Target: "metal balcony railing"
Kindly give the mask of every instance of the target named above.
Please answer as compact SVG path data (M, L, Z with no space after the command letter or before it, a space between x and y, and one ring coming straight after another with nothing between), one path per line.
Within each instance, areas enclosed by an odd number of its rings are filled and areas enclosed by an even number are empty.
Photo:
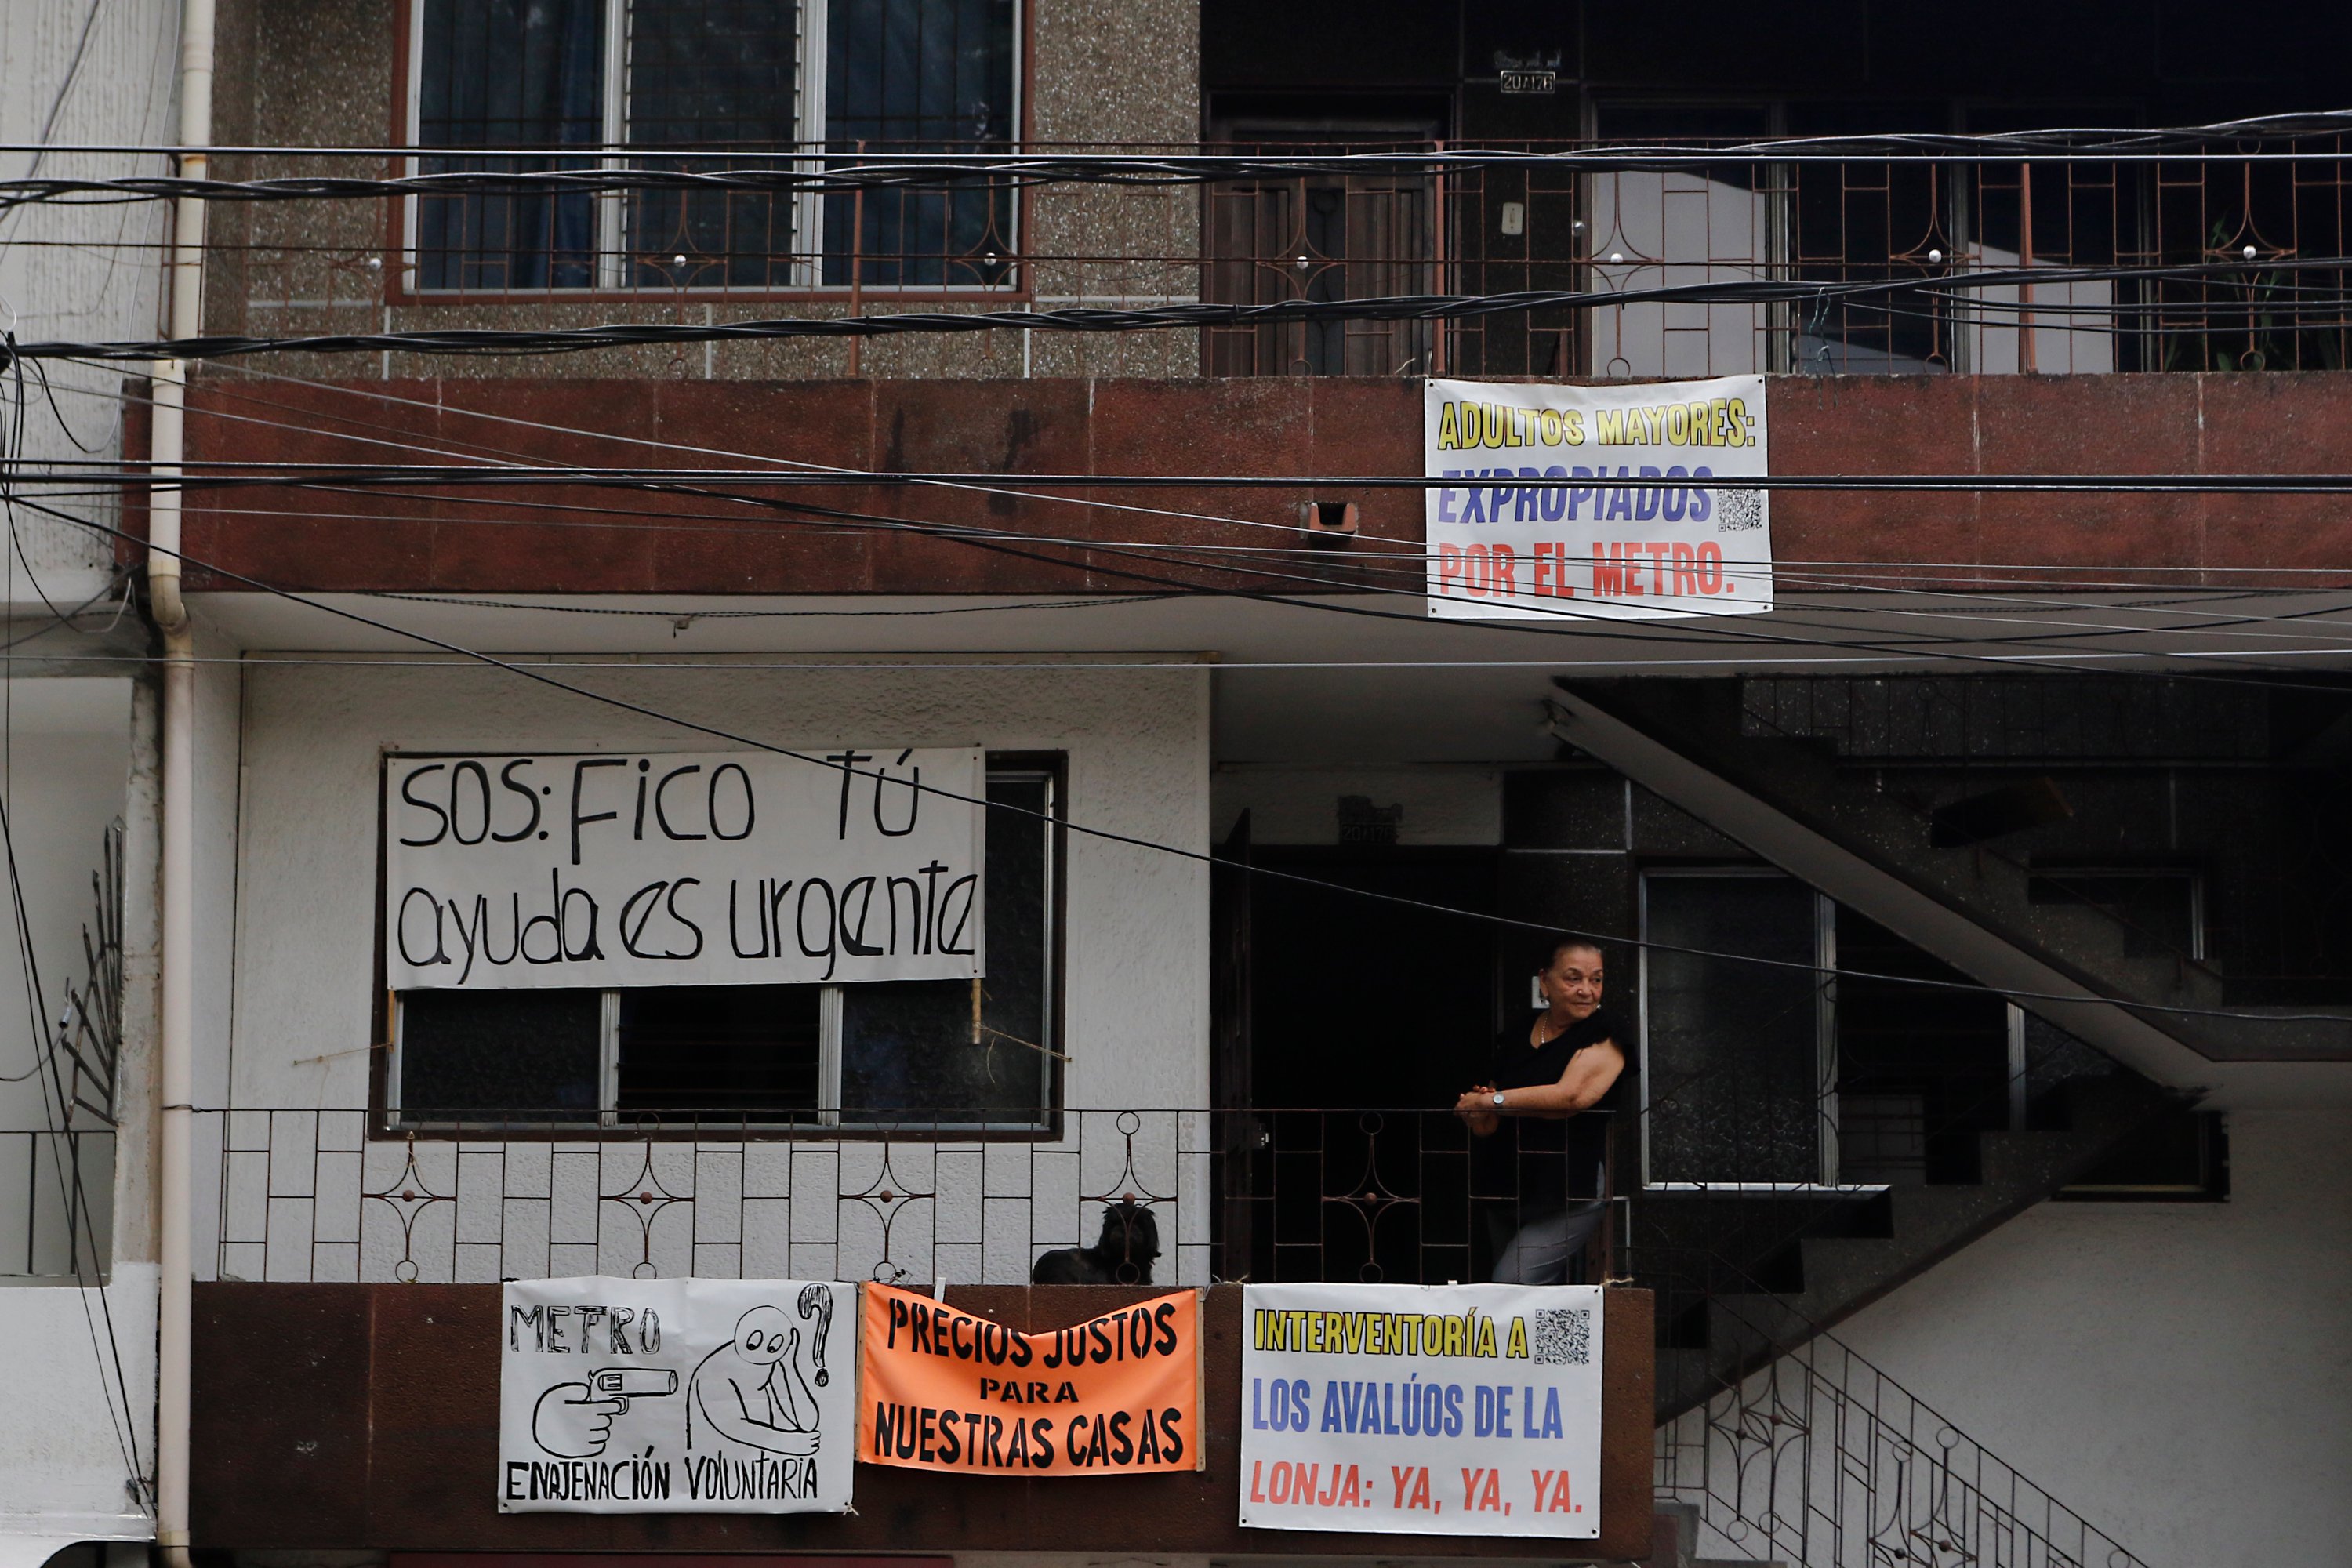
M731 1113L619 1110L585 1124L578 1110L436 1112L403 1126L381 1110L216 1108L197 1115L198 1168L216 1160L218 1181L200 1195L199 1248L218 1278L255 1280L475 1280L593 1274L1023 1282L1040 1252L1091 1243L1103 1205L1129 1197L1154 1211L1162 1245L1158 1279L1472 1280L1488 1278L1499 1247L1529 1217L1596 1201L1607 1213L1578 1269L1589 1280L1644 1272L1630 1252L1624 1192L1527 1191L1551 1165L1476 1157L1477 1140L1450 1108L1072 1108L998 1114L969 1107L806 1114L799 1121ZM1654 1064L1639 1111L1609 1120L1605 1169L1630 1184L1630 1136L1673 1158L1650 1177L1686 1197L1783 1192L1805 1198L1752 1237L1759 1257L1790 1244L1851 1194L1823 1176L1840 1168L1840 1088L1834 1074L1786 1084L1734 1051L1727 1063ZM2016 1080L1958 1081L1921 1100L1895 1149L1873 1146L1871 1168L1838 1181L1905 1181L1904 1156L1955 1144L1969 1152L1944 1179L1972 1180L1976 1134L2009 1123L2014 1088L2046 1095L2073 1067L2056 1037L2020 1065ZM1831 976L1789 975L1781 1005L1812 1014ZM1681 1262L1665 1258L1658 1281L1674 1313L1687 1311Z
M766 1127L665 1118L590 1131L522 1115L425 1134L383 1133L381 1112L297 1110L208 1111L197 1116L199 1155L218 1160L218 1186L199 1194L199 1268L215 1279L462 1282L593 1273L1018 1283L1040 1251L1090 1242L1101 1205L1130 1196L1153 1210L1162 1246L1150 1281L1165 1284L1238 1278L1446 1281L1479 1274L1479 1204L1498 1204L1508 1221L1549 1194L1485 1194L1470 1171L1469 1134L1450 1111L1065 1110L1041 1136L975 1136L970 1110L845 1126ZM1653 1477L1660 1502L1682 1508L1698 1551L1834 1568L1996 1562L2020 1568L2141 1568L2140 1561L1835 1339L1815 1333L1655 1430ZM1687 1310L1676 1280L1725 1303L1760 1289L1731 1265L1672 1247L1625 1247L1623 1203L1609 1199L1602 1232L1580 1262L1588 1279L1633 1276L1664 1289L1663 1312Z
M691 320L893 310L1283 302L1559 289L1605 294L1761 281L1799 287L1769 303L1646 300L1438 321L1367 320L1222 325L1038 345L1009 332L892 344L890 374L1119 368L1155 374L1692 376L1741 373L1979 374L2342 368L2352 342L2345 258L2352 253L2352 149L2340 135L2183 146L2162 156L1974 151L1967 144L1874 157L1682 142L1675 151L1612 142L1024 145L1018 156L1237 154L1257 160L1243 175L1116 184L983 172L835 192L421 195L313 209L302 203L223 211L212 231L248 330L323 331L382 325L384 304L496 306L502 325L552 321L551 307L591 299ZM938 150L864 143L763 149L776 166L822 172L881 153ZM1803 297L1801 286L1888 285L1869 298ZM299 172L290 160L228 159L254 176ZM1332 163L1333 153L1395 155L1382 166Z
M38 1128L0 1129L0 1193L8 1196L0 1205L0 1279L79 1279L85 1283L100 1283L109 1269L116 1133L103 1125L67 1131Z
M62 1003L48 1039L36 1046L30 1070L0 1082L0 1278L73 1279L88 1284L103 1281L110 1266L117 1109L122 1044L122 889L123 824L117 819L102 834L100 864L91 876L92 916L81 928L82 973L62 986Z
M1567 1194L1528 1194L1473 1173L1469 1133L1449 1110L1061 1110L1039 1135L976 1132L971 1111L899 1113L847 1125L758 1126L741 1119L641 1116L624 1128L562 1127L524 1111L456 1122L429 1133L385 1132L380 1111L284 1110L208 1110L197 1116L197 1159L218 1175L198 1191L200 1268L208 1278L289 1281L477 1281L591 1274L1024 1283L1042 1251L1093 1243L1104 1205L1131 1198L1154 1212L1161 1247L1153 1280L1203 1284L1213 1279L1441 1281L1483 1279L1496 1248L1525 1215L1568 1206ZM1613 1224L1604 1225L1581 1266L1585 1279L1607 1278Z

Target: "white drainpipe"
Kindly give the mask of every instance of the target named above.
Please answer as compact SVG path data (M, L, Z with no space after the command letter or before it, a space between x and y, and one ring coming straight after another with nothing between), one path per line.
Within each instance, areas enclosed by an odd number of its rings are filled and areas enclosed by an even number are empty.
M192 1308L192 1182L194 858L194 636L181 590L182 492L175 484L184 453L185 363L158 362L152 378L148 574L151 611L165 639L162 744L160 1144L157 1163L160 1275L156 1489L158 1539L166 1568L188 1568L191 1511L189 1452ZM214 72L215 0L182 0L178 174L200 178L209 171ZM194 338L201 331L206 206L184 196L175 202L173 240L167 270L168 337Z

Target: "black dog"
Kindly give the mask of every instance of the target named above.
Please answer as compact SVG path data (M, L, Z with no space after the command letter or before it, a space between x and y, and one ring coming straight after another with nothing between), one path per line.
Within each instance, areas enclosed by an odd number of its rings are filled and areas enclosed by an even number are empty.
M1105 1205L1100 1238L1093 1247L1056 1249L1041 1255L1032 1268L1033 1284L1099 1284L1148 1285L1152 1283L1152 1267L1160 1252L1156 1221L1150 1210L1129 1199Z

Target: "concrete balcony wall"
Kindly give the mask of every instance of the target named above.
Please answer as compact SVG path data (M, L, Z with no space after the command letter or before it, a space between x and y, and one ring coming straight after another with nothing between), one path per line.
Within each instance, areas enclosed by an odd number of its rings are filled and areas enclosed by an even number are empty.
M893 381L711 383L646 379L618 398L609 381L358 381L319 392L215 374L192 395L190 451L204 460L328 463L464 460L479 452L535 464L757 467L777 461L897 471L1343 477L1412 474L1421 467L1421 384L1386 379ZM887 486L765 492L877 519L845 530L699 496L543 487L530 500L627 511L654 529L583 530L488 503L520 499L508 491L314 493L247 489L205 493L188 511L191 586L236 590L198 561L290 588L614 594L1093 593L1284 582L1168 558L1150 545L1277 545L1307 489L1198 487L1103 496L1159 511L1094 509L1036 497ZM1770 394L1774 469L1780 474L2325 473L2352 468L2352 373L2286 374L1775 380ZM1773 501L1774 552L1782 564L1870 562L1919 569L1890 580L1935 589L2071 592L2083 583L2333 588L2352 578L2352 511L2330 496L1949 493L1780 493ZM1422 543L1422 492L1333 487L1320 499L1360 501L1364 549ZM1033 536L1014 552L905 531L941 523ZM1318 553L1314 569L1346 582L1348 557Z
M1239 1528L1242 1289L1230 1284L1212 1288L1202 1321L1207 1468L1199 1473L1061 1483L858 1467L854 1516L688 1516L499 1515L494 1506L499 1298L498 1286L213 1285L198 1287L195 1335L195 1539L216 1548L419 1552L1083 1552L1097 1559L1134 1552L1162 1562L1171 1554L1523 1558L1623 1562L1651 1548L1651 1295L1612 1289L1606 1300L1601 1537L1589 1547L1496 1537L1338 1534ZM1114 1287L949 1288L949 1302L1032 1331L1076 1322L1150 1293Z

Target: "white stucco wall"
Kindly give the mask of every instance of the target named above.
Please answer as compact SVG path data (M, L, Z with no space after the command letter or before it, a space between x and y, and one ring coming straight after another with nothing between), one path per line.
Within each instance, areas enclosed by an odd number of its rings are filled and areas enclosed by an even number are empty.
M2232 1198L2224 1205L2043 1204L1847 1321L1840 1337L1993 1453L2149 1564L2341 1563L2352 1533L2352 1114L2270 1110L2230 1118Z
M152 1478L157 1275L153 1263L118 1263L109 1285L83 1289L70 1284L16 1285L0 1290L0 1319L14 1351L8 1398L0 1404L0 1552L14 1539L47 1539L59 1545L78 1540L140 1540L152 1537L152 1521L129 1486L134 1444L139 1474Z
M131 682L123 678L16 680L0 689L0 803L7 813L13 873L25 902L21 922L14 898L0 897L0 928L5 929L7 959L0 963L0 1278L71 1271L52 1155L59 1153L44 1130L58 1126L55 1087L42 1065L68 985L79 991L88 984L82 935L97 920L92 879L102 865L108 826L123 816L131 758ZM88 1200L103 1228L111 1207L111 1150L103 1139L85 1141L81 1161ZM22 1191L28 1178L38 1184L29 1197ZM30 967L17 957L28 950Z
M219 1259L200 1240L198 1266L248 1278L375 1278L401 1258L403 1209L361 1194L385 1188L457 1194L460 1180L554 1194L573 1167L545 1146L489 1152L499 1175L448 1142L420 1142L416 1180L398 1182L404 1146L379 1141L351 1159L310 1163L315 1147L357 1148L357 1120L309 1115L367 1106L376 933L379 773L385 750L724 750L723 742L478 668L254 659L245 667L231 1011L225 1051L200 1040L199 1089L212 1106L281 1111L276 1119L199 1117L234 1145ZM878 1239L877 1205L835 1199L866 1184L905 1194L933 1193L940 1237L987 1228L987 1276L1025 1277L1030 1222L1041 1245L1076 1242L1082 1194L1137 1188L1174 1200L1186 1273L1206 1267L1206 1129L1171 1113L1207 1106L1210 984L1206 868L1196 861L1075 832L1066 837L1064 972L1066 1106L1105 1110L1080 1119L1086 1154L1056 1163L1022 1144L955 1154L898 1145L886 1170L874 1143L709 1152L623 1143L578 1178L603 1192L693 1188L705 1212L726 1188L724 1225L680 1213L652 1250L661 1272L846 1269ZM566 677L656 710L782 746L968 745L1067 754L1066 812L1071 822L1200 853L1209 841L1207 672L1087 662L1069 669L956 668L573 668ZM493 1221L504 1248L476 1238L474 1211L457 1202L424 1214L423 1277L528 1271L518 1225L551 1270L625 1269L645 1260L638 1227L591 1199L590 1239L571 1243L560 1194L520 1221L510 1206ZM921 1246L890 1255L917 1278L975 1279L980 1248ZM1160 1112L1137 1130L1134 1174L1120 1173L1129 1145L1113 1113L1130 1107ZM611 1163L653 1160L645 1177Z
M44 1131L58 1125L53 1088L37 1067L67 984L85 984L82 931L95 921L93 875L100 869L102 835L126 813L133 755L131 681L124 678L12 680L0 700L0 782L25 915L21 932L14 898L0 899L11 954L24 939L37 964L41 997L33 1000L26 967L14 957L0 965L0 1076L17 1081L0 1082L0 1331L12 1350L8 1394L0 1399L0 1548L41 1553L74 1539L138 1539L152 1532L128 1480L152 1467L156 1278L143 1202L118 1186L113 1137L86 1135L79 1147L84 1200L99 1219L100 1286L87 1250L68 1258L59 1184L65 1144ZM143 1039L125 1048L125 1076L143 1079ZM137 1146L123 1165L134 1182L148 1168ZM149 1123L134 1111L123 1122L135 1144ZM85 1289L68 1277L77 1261L91 1284ZM138 1099L144 1082L131 1082L125 1099Z

